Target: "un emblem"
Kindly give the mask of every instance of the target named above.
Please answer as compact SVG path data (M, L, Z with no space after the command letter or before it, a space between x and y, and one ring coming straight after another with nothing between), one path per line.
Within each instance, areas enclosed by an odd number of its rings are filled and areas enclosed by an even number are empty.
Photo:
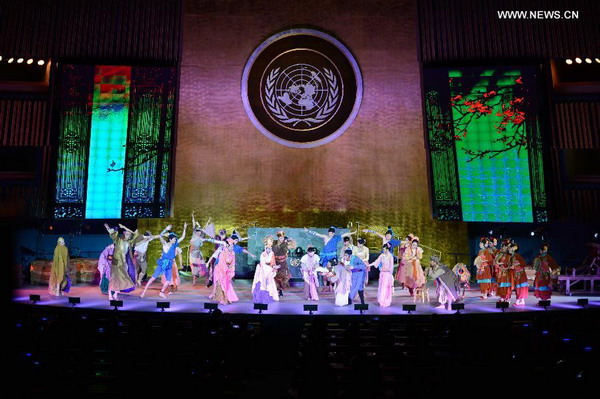
M245 67L242 82L242 97L247 114L257 128L267 137L281 144L293 147L313 147L325 144L340 136L351 124L358 112L362 96L362 80L357 63L347 48L335 38L322 32L309 29L296 29L279 33L263 42L253 53Z

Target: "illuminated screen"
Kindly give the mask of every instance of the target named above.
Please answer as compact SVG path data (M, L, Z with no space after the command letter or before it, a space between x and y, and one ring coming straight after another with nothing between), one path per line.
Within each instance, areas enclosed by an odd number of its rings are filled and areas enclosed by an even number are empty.
M426 95L425 99L432 179L434 212L437 219L491 222L535 222L547 220L541 138L536 97L537 77L533 67L497 68L449 68L425 70Z
M60 115L58 127L59 143L57 157L57 173L54 218L66 218L111 219L166 216L169 202L168 189L174 108L175 68L112 66L63 65L59 75L59 101Z

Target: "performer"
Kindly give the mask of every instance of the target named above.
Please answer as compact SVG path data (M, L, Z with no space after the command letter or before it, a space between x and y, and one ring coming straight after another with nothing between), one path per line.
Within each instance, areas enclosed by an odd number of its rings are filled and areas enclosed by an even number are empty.
M467 267L464 263L457 263L452 270L457 277L457 290L459 293L461 288L463 293L459 295L459 299L463 299L465 297L466 289L470 289L470 280L471 274Z
M366 264L368 264L369 260L370 253L369 252L369 248L365 246L366 240L363 238L358 238L357 242L357 246L353 246L353 255L357 256L360 259ZM365 287L367 286L369 278L369 274L367 269L367 271L365 274Z
M307 253L300 259L302 275L304 282L304 299L318 301L319 299L317 290L319 285L318 272L324 273L328 273L328 269L319 266L320 258L316 253L316 249L310 245L307 249Z
M324 245L320 255L320 261L322 266L327 267L328 262L330 262L334 259L338 260L337 259L337 246L340 240L346 237L349 237L357 232L351 232L345 233L341 235L337 234L335 229L333 226L328 229L328 234L326 235L320 234L314 231L304 228L304 230L310 234L323 239Z
M124 230L120 236L118 231L108 226L108 224L104 224L106 229L114 243L113 257L110 270L109 289L109 300L118 300L118 291L129 292L135 289L135 267L132 260L132 249L130 244L137 236L137 231L133 232L119 223L119 227Z
M203 229L195 219L195 212L192 212L192 225L194 226L192 236L190 239L189 255L189 259L192 276L192 285L196 285L198 277L205 276L210 280L209 272L202 253L202 247L205 241L208 242L221 245L224 244L224 241L215 239L210 237L211 232L214 237L214 228L210 223L210 217ZM219 247L217 246L215 250Z
M163 234L171 230L172 226L170 224L159 236L162 246L162 255L157 261L157 266L152 276L148 281L140 297L143 299L149 286L159 277L161 277L163 285L159 293L160 298L166 298L165 291L172 281L173 275L172 269L173 267L173 262L177 254L176 249L178 248L179 242L185 238L187 223L185 221L183 228L183 232L179 241L177 234L170 232L166 242L162 237Z
M334 274L330 278L331 282L335 283L334 291L336 295L335 298L335 306L344 306L349 305L349 298L352 281L352 274L350 270L349 261L349 257L344 256L339 263L333 258L331 262L335 263L334 270Z
M395 278L400 284L400 288L404 289L405 285L407 261L405 260L403 255L407 248L411 245L414 236L412 233L408 235L405 238L398 247L398 267Z
M100 256L98 263L98 269L100 273L100 282L99 286L102 294L108 295L109 293L108 287L109 287L110 274L110 270L113 258L114 244L109 244L103 251Z
M213 254L207 263L208 275L208 280L207 287L211 287L213 284L213 277L214 271L218 256L215 256L215 253L221 249L223 244L214 243L215 245ZM225 229L221 229L217 235L215 235L215 241L220 242L225 241L227 237Z
M367 229L363 229L362 232L374 234L383 239L382 245L388 243L391 245L391 251L389 251L393 254L395 248L401 245L401 241L397 239L393 239L393 231L391 227L392 226L388 226L386 231L385 234L382 234L373 230Z
M440 258L436 255L432 255L430 259L430 266L427 271L427 276L434 280L436 291L440 305L436 308L446 308L447 310L451 310L452 303L458 301L459 297L456 290L457 277L456 274L445 265L440 262Z
M287 262L288 251L296 247L295 240L288 238L283 230L279 230L277 233L277 240L273 245L273 250L275 257L277 273L275 277L275 281L277 285L278 293L281 298L283 295L283 290L289 286L289 281L291 277Z
M560 268L555 260L548 253L549 245L544 243L540 248L539 255L533 260L533 266L536 272L534 283L534 295L541 300L547 300L551 299L552 291L552 277L558 275Z
M246 240L248 237L241 239L236 233L232 234L231 238L233 242L232 250L237 254L245 253L252 257L254 259L256 259L256 256L244 248L239 245L238 244L239 241Z
M510 258L509 264L514 276L514 288L516 292L517 301L514 304L514 306L525 306L525 300L528 296L528 281L525 269L526 265L525 259L518 253L519 245L515 243L512 243L509 248Z
M339 256L338 259L342 257L343 257L344 254L347 248L348 249L354 250L354 246L350 236L347 236L342 238L344 239L342 240L343 244L339 252Z
M495 296L498 289L497 274L497 268L492 265L491 270L490 296ZM499 251L497 247L498 240L494 237L488 237L488 244L489 252L494 260Z
M480 239L480 250L477 257L475 258L474 263L477 269L477 281L479 285L481 293L480 299L485 299L491 295L491 274L492 276L491 268L492 268L494 259L491 255L487 247L488 239L484 237Z
M219 249L219 253L214 272L214 288L209 298L213 299L224 305L227 304L238 301L239 299L236 294L231 280L235 275L235 254L232 249L233 241L231 238L227 238L225 244Z
M383 251L377 259L368 266L371 267L379 267L380 272L379 277L379 283L377 299L381 307L389 307L392 301L394 280L392 275L393 271L393 256L390 251L392 244L386 243L382 247Z
M176 253L171 270L172 272L172 278L168 288L169 288L169 295L174 292L178 292L178 288L181 283L181 281L179 273L180 265L183 265L182 252L181 248L178 245L175 251ZM177 263L176 258L178 261Z
M275 265L275 258L272 249L272 239L267 239L265 245L264 250L260 256L260 260L256 267L252 287L252 291L254 303L266 304L275 301L279 301L279 296L274 278L276 274Z
M352 249L346 249L344 258L342 258L342 262L346 262L352 275L351 280L351 285L348 299L350 305L356 296L358 293L361 304L365 304L364 297L364 288L365 284L364 282L367 269L367 264L359 258L352 254Z
M514 286L514 275L513 270L511 267L511 255L509 252L509 248L511 244L510 239L505 239L500 250L495 257L493 264L496 270L498 281L498 286L497 295L500 297L499 302L508 302L512 293Z
M406 265L405 286L408 287L410 296L414 295L414 290L423 286L426 282L423 270L420 261L423 255L423 250L418 246L419 242L419 238L414 236L410 247L406 248L403 254L403 259Z
M159 237L152 235L151 231L146 231L143 235L139 235L133 242L134 252L134 257L136 268L137 277L136 284L137 286L141 286L142 280L146 274L147 270L147 251L149 243Z
M59 237L54 252L52 265L50 274L48 291L51 295L58 296L62 296L63 292L68 293L70 290L71 282L67 273L69 258L69 254L63 237Z

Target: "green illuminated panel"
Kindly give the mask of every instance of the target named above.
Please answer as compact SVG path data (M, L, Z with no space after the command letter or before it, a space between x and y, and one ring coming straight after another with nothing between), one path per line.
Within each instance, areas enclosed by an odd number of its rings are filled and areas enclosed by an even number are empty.
M86 205L86 218L121 218L124 174L123 169L125 165L131 74L131 67L121 66L97 66L94 78L94 86L89 156Z
M452 111L463 220L469 221L522 222L533 222L533 213L529 160L526 142L527 114L519 105L527 100L522 97L523 78L521 71L488 69L478 74L469 76L464 71L454 70L449 71L452 105Z

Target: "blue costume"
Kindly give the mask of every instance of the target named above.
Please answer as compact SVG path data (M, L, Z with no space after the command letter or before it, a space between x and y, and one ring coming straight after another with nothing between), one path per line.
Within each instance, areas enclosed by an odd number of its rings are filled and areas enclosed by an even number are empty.
M166 281L172 281L172 271L173 261L176 256L176 249L178 246L178 241L174 242L167 252L163 252L161 256L157 261L157 267L154 272L152 277L157 278L164 274Z
M320 263L322 266L326 266L328 262L332 260L337 258L337 248L338 244L342 239L341 235L335 234L325 245L320 254Z
M365 264L361 259L354 255L352 255L350 259L350 265L354 268L351 270L352 274L352 282L349 295L349 298L352 299L356 296L359 291L363 291L364 287L367 266ZM362 303L362 297L361 300Z

